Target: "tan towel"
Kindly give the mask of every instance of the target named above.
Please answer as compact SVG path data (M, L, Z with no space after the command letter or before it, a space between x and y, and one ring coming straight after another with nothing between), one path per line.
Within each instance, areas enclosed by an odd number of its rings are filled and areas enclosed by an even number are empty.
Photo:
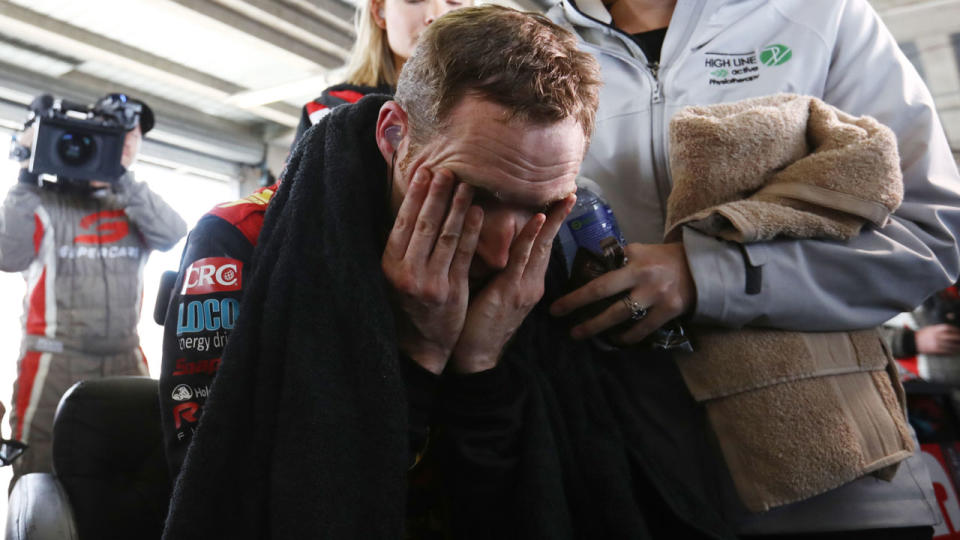
M733 103L685 108L673 117L670 126L670 164L674 184L667 206L666 239L677 240L682 225L689 225L708 234L739 242L765 241L780 235L798 238L822 237L837 239L854 237L866 221L881 227L902 201L903 187L895 134L871 117L856 118L811 97L788 94L778 94Z
M898 464L914 450L904 413L902 389L882 338L876 330L827 333L805 333L766 329L729 330L696 328L696 353L674 355L694 399L703 403L740 497L749 510L757 512L820 494L871 472L889 480Z
M696 401L703 402L740 498L755 513L820 494L866 474L890 479L901 461L914 450L905 415L905 400L891 355L877 331L806 333L770 329L691 327L695 352L675 355L682 374ZM668 201L667 239L678 238L682 224L743 244L778 237L847 239L858 234L864 222L882 226L902 199L902 180L893 132L869 118L854 118L810 97L776 95L735 103L683 109L671 122L671 164L674 186Z

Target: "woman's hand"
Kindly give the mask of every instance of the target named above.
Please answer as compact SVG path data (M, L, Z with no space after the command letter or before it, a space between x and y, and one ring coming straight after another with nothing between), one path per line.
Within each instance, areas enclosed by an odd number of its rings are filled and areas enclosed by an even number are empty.
M627 292L628 296L613 304L600 314L573 328L570 335L577 339L592 337L632 319L635 307L646 309L646 314L626 330L614 336L613 341L619 345L630 345L638 343L655 330L671 320L688 312L695 304L696 290L682 243L656 244L644 244L632 243L625 247L627 262L624 267L605 274L559 299L551 307L551 314L558 317L566 315L581 307L605 298Z

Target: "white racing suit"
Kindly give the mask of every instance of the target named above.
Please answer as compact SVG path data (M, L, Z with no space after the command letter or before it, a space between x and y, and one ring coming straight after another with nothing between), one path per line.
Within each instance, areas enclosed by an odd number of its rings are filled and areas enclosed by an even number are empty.
M19 183L10 190L0 211L0 271L21 271L27 284L22 319L24 333L10 417L13 438L26 442L30 447L14 465L15 478L30 472L51 471L51 444L54 413L63 393L79 380L118 375L148 375L146 360L139 346L137 330L142 298L142 271L151 249L169 250L186 232L185 221L144 183L134 181L131 173L126 173L111 190L93 191Z

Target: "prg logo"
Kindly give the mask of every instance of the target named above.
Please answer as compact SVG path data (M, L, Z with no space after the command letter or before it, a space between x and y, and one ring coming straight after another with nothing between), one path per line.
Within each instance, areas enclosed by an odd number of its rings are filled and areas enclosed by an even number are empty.
M175 406L173 410L173 415L176 429L180 429L184 423L193 424L197 422L200 409L198 404L194 402L186 402Z

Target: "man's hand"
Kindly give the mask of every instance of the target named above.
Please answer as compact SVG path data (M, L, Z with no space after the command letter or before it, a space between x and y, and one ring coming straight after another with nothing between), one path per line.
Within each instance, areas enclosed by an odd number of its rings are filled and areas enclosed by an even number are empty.
M625 331L614 337L616 344L629 345L637 343L665 323L688 312L694 305L696 298L695 284L691 275L682 243L656 244L644 244L632 243L625 247L627 262L626 266L598 277L582 287L557 300L551 307L551 314L562 317L583 306L626 291L631 301L647 308L648 314ZM572 329L571 334L576 340L591 337L623 323L631 318L632 312L627 302L618 301L598 315Z
M507 266L471 298L464 327L453 354L451 368L458 373L473 373L490 369L496 366L507 343L530 312L543 296L545 274L549 261L553 241L560 227L572 208L577 198L572 194L554 204L547 215L538 212L526 224L511 246Z
M32 152L32 146L37 123L35 122L21 132L16 138L16 143ZM29 165L29 157L19 162L21 168L27 168Z
M921 354L942 355L950 355L960 353L960 328L954 326L950 324L939 324L923 327L915 331L915 340L917 352Z
M382 268L395 293L395 307L398 311L398 338L400 350L427 370L437 374L442 372L460 335L466 315L468 298L468 270L475 251L483 219L483 211L472 205L473 187L462 183L454 188L454 180L450 171L419 169L415 173L397 215L382 258Z

